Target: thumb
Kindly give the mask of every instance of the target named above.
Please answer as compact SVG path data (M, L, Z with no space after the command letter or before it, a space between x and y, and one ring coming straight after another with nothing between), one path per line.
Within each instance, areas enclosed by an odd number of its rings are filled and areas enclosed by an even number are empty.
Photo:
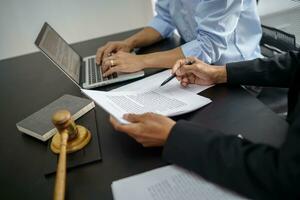
M123 117L124 119L130 122L135 123L141 122L143 119L143 115L138 114L134 114L130 113L128 114L124 114Z

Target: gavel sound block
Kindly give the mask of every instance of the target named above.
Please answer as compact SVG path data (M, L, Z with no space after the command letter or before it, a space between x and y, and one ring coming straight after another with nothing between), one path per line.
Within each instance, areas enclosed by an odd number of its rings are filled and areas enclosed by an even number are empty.
M57 169L55 186L54 193L54 200L63 200L65 195L66 175L66 153L71 153L80 150L88 144L91 138L91 134L88 129L80 125L76 125L74 121L71 116L70 112L66 110L60 110L55 113L52 118L52 121L58 131L54 136L51 143L50 147L53 152L59 154L59 159Z

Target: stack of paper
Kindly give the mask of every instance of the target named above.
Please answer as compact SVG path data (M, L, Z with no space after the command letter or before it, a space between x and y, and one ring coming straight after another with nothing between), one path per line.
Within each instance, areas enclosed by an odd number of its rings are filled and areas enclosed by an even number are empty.
M164 167L156 169L137 175L119 180L112 183L112 189L114 200L186 200L197 200L201 199L218 200L241 200L245 199L225 189L215 185L205 180L201 177L191 172L176 166L172 165Z

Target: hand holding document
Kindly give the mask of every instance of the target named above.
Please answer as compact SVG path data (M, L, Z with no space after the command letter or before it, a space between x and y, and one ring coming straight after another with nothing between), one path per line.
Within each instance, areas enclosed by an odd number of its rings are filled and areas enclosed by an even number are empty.
M96 103L113 116L121 123L127 123L129 122L123 119L123 115L127 113L131 113L140 114L148 112L152 112L160 114L167 116L173 116L182 114L190 112L195 110L211 102L211 100L207 98L182 90L167 90L169 89L161 90L157 90L141 92L104 92L100 91L86 90L82 89L82 92L95 101Z
M201 177L194 173L174 165L170 165L156 169L140 174L130 177L119 180L112 183L112 189L114 200L133 200L137 199L152 200L197 200L201 199L220 200L245 200L245 198L241 197L236 194L232 192L215 185L205 180Z

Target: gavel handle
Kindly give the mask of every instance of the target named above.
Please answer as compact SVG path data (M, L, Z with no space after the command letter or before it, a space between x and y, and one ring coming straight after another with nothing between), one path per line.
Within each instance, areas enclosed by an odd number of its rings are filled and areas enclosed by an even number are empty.
M57 169L56 176L55 186L54 193L54 200L64 200L65 195L66 177L66 150L68 138L68 134L67 131L62 131L64 132L60 133L61 139L60 151Z

